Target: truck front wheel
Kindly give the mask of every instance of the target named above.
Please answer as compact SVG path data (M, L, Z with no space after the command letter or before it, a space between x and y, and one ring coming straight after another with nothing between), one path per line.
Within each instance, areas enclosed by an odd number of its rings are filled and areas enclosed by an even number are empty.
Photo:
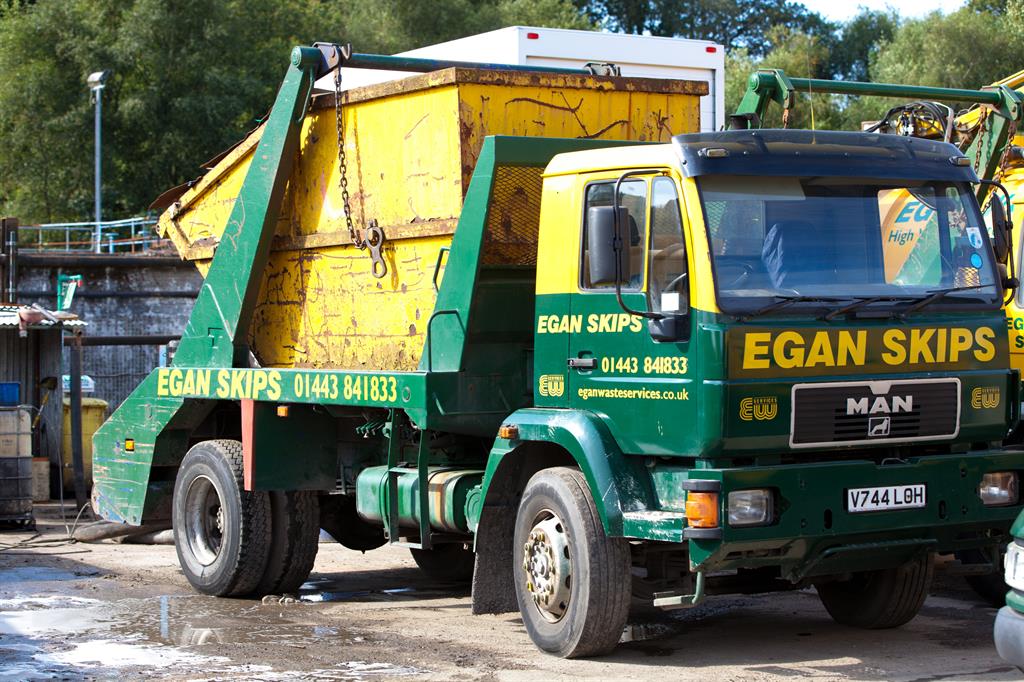
M593 656L611 651L618 643L627 619L630 597L630 555L627 540L607 537L585 479L579 470L560 467L544 470L534 475L527 484L517 512L513 558L516 594L524 624L535 645L543 651L563 657Z
M992 607L998 608L1006 604L1006 594L1010 589L1005 581L1003 571L999 570L1003 565L1003 559L1006 551L1000 551L999 560L991 573L979 575L968 575L965 579L974 592ZM956 552L954 557L966 565L972 565L985 564L991 561L982 550L973 549Z
M820 584L816 587L819 597L833 620L841 624L868 629L881 629L898 627L908 622L916 616L928 595L933 575L933 554L927 553L894 568L854 573L850 579Z
M218 596L240 596L252 593L262 579L268 558L271 533L271 514L269 498L266 492L245 492L242 483L242 444L232 440L211 440L196 444L186 454L178 471L173 496L173 522L176 550L182 570L192 586L203 593Z

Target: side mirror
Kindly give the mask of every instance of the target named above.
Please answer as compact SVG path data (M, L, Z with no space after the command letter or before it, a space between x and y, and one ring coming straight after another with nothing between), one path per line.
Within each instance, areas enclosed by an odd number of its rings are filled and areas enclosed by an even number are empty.
M658 319L648 319L648 331L654 341L665 342L684 341L689 338L690 324L690 316L686 313L669 313Z
M619 227L618 249L616 249L616 224L614 208L606 206L589 208L587 214L587 242L590 283L594 285L616 284L616 259L618 259L619 284L628 284L631 276L628 248L629 212L625 207L619 207L618 223Z
M997 263L1007 264L1009 257L1012 229L1012 225L1007 216L1001 200L993 192L990 203L994 240L993 246Z

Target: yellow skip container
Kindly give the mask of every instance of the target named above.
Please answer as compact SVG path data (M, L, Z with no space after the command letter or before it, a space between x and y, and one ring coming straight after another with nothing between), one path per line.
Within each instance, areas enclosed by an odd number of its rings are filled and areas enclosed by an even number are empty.
M360 235L373 220L385 233L383 259L388 271L382 279L372 275L369 253L354 248L347 228L339 185L338 134L334 94L315 97L302 127L300 152L290 178L250 332L251 349L261 366L415 370L422 349L426 322L434 307L433 273L442 248L449 246L484 137L502 135L669 142L673 135L699 131L699 97L708 93L705 82L452 68L344 92L340 101L345 133L346 170L352 218ZM183 193L159 220L162 233L173 241L180 254L206 273L261 134L259 128L219 159L197 184ZM488 220L489 239L515 232L514 215L539 211L540 173L519 173L497 197Z

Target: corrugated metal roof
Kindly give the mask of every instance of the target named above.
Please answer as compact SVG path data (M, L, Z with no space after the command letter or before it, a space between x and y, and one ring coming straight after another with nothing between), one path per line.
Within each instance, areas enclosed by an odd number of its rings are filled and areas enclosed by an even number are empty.
M19 328L20 322L18 312L20 306L4 305L0 305L0 329L7 328ZM83 328L87 326L87 322L77 319L71 319L63 320L63 327L68 328ZM30 325L29 328L34 329L39 329L53 327L54 323L46 318L36 323Z

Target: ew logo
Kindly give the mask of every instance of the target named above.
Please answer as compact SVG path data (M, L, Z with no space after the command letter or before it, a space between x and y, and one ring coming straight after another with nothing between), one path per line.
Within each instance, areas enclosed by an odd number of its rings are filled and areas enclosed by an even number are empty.
M1001 398L1001 392L999 387L977 387L972 390L971 397L971 406L975 409L994 409L1000 406Z
M539 379L539 391L542 396L551 397L560 397L564 394L565 386L565 379L563 375L553 374L542 375Z
M777 398L773 396L767 396L763 397L745 397L740 402L739 415L742 421L769 421L774 419L777 415L778 411Z

